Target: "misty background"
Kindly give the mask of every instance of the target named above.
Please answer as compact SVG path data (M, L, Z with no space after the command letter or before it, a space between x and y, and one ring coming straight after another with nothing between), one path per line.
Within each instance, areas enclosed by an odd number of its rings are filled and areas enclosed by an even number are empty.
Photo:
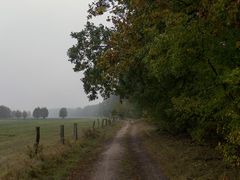
M37 0L1 0L0 3L0 105L5 105L13 109L19 109L32 110L38 106L52 108L66 107L70 108L79 107L83 107L87 105L100 103L101 99L93 102L89 102L84 92L81 80L82 74L73 72L73 66L68 60L66 51L75 43L69 33L83 29L87 19L88 4L92 2L91 0ZM97 18L94 23L100 23L104 22L102 18Z

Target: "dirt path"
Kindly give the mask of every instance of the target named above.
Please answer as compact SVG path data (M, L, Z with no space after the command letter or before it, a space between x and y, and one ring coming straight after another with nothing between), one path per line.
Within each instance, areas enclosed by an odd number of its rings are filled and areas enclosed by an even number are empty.
M137 170L138 177L134 178L140 180L164 180L166 179L161 172L158 166L153 161L146 152L141 145L141 140L139 134L140 134L138 124L134 123L126 122L122 129L118 132L112 143L108 146L106 150L101 156L100 160L96 165L95 170L92 176L91 180L119 180L121 176L120 177L121 170L122 172L121 165L122 161L124 157L124 153L127 149L127 148L131 149L131 156L134 157L133 159L137 165L138 166L134 168ZM128 143L129 141L128 147L125 147L125 142L127 138Z
M138 175L136 179L141 180L165 180L167 179L162 173L160 168L149 155L145 150L142 145L140 136L141 132L141 126L135 123L132 123L130 131L130 138L128 148L130 148L131 156L134 158L131 160L135 161L135 169L137 169L137 173Z
M120 166L122 156L124 151L123 143L124 137L128 130L129 126L129 122L126 122L125 124L117 134L112 142L107 149L102 155L101 159L100 160L97 164L95 169L96 169L91 179L94 180L116 180L118 176L119 164Z

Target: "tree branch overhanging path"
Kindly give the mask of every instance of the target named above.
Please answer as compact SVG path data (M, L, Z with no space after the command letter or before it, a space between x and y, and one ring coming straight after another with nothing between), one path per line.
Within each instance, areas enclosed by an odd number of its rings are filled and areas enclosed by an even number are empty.
M160 125L159 128L171 134L179 135L186 134L194 141L207 143L209 147L214 144L226 162L236 166L240 166L239 140L240 124L240 33L240 1L180 0L156 1L134 0L130 1L124 0L95 0L89 7L89 21L96 16L104 14L108 16L108 20L112 23L112 29L101 25L97 26L88 22L83 30L71 35L78 42L68 50L69 61L75 64L74 71L83 71L84 75L83 81L84 89L90 100L96 99L100 94L104 99L116 94L122 99L128 99L135 103L155 122Z

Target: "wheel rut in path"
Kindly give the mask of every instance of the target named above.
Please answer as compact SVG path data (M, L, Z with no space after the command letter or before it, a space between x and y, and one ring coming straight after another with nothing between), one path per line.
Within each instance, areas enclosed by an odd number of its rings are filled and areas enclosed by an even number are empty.
M134 168L136 168L138 172L138 177L135 179L142 180L167 180L167 179L163 174L160 168L157 163L156 164L146 151L142 144L142 141L140 137L140 128L137 123L132 123L130 130L130 138L129 142L130 142L129 146L130 146L133 159L137 162L134 163L138 166Z
M98 161L94 173L91 179L94 180L114 180L119 179L116 177L119 177L118 172L121 162L124 151L123 143L124 139L129 127L129 122L126 122L122 128L118 132L112 142L107 149L101 156L101 158L99 162Z
M129 146L131 150L131 155L133 159L137 164L135 168L139 177L133 178L139 180L165 180L167 179L162 173L159 167L149 155L146 151L142 145L140 136L141 132L138 123L129 122L125 122L124 126L120 129L110 145L108 145L105 151L101 156L100 160L96 164L93 174L91 176L90 180L120 180L121 167L121 163L124 157L124 152L128 149L126 149L125 145L126 138L128 138Z

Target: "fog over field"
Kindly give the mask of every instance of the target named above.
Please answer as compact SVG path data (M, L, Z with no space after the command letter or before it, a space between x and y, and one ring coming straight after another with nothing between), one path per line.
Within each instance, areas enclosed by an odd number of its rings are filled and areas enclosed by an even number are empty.
M79 79L83 76L79 73L74 73L72 69L73 65L68 62L66 52L74 43L70 36L71 31L80 31L86 22L87 11L90 0L37 0L1 0L0 5L0 105L6 105L13 109L22 109L31 110L37 106L53 108L58 107L82 107L86 105L98 103L98 101L89 103L83 89L81 81ZM97 19L96 22L101 22L101 19Z

